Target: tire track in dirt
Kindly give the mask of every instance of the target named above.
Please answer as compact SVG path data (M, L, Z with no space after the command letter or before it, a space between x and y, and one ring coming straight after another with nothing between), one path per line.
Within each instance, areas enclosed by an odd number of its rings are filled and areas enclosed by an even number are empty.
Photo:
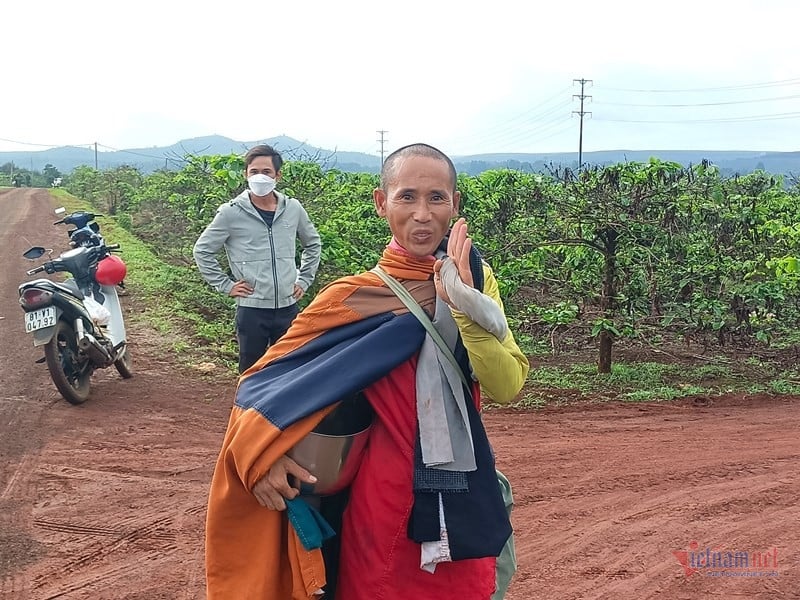
M165 493L161 501L152 502L146 507L139 506L128 508L121 507L116 516L108 515L102 526L76 518L61 519L47 510L47 516L36 517L34 524L39 530L39 536L60 550L44 571L33 569L30 574L33 584L31 589L39 597L48 598L68 594L81 594L93 598L102 597L103 590L141 589L142 582L153 575L153 565L166 565L174 557L183 559L185 550L180 540L186 535L186 525L173 515L175 509L170 503L171 494ZM137 488L143 496L157 497L156 488L175 488L176 484L153 478L124 476L97 470L69 469L66 476L73 482L83 482L93 487L116 488L122 497L133 497L128 488ZM43 470L40 474L46 477L57 470ZM198 527L197 519L192 519L193 527ZM85 496L78 488L76 495Z
M54 219L48 193L40 190L17 189L0 192L0 260L3 266L0 270L0 347L0 415L2 447L0 451L0 598L31 600L25 591L27 578L21 573L20 566L36 561L41 555L42 547L32 534L32 504L26 499L37 496L31 477L37 466L47 427L46 413L57 399L44 365L34 362L43 355L42 349L35 349L31 340L25 333L22 324L23 313L18 304L18 285L29 278L24 272L33 265L20 255L32 245L55 246L57 233L49 230Z
M567 599L667 598L674 599L709 597L795 598L800 539L796 527L787 524L800 522L800 509L796 502L800 486L796 466L800 461L800 446L794 433L800 425L800 399L753 399L753 405L729 406L703 410L677 405L626 407L623 415L617 406L513 415L519 424L510 432L498 414L486 416L491 439L504 433L498 464L510 476L515 496L514 521L519 569L506 600L520 600L532 597ZM685 552L693 541L700 547L760 554L777 547L779 577L710 577L698 572L687 578L674 552Z
M774 600L796 598L800 583L800 535L797 502L800 489L796 466L800 460L800 397L716 397L710 406L693 406L691 401L656 404L590 404L537 411L489 410L484 417L500 467L511 480L516 502L513 514L519 567L505 600L749 598ZM0 269L0 317L0 335L14 342L0 346L0 491L8 489L0 507L0 597L15 600L65 599L70 600L200 600L204 599L203 534L208 485L230 412L234 382L214 382L182 369L159 342L158 335L131 322L135 377L124 382L106 370L93 379L93 397L77 408L58 400L45 370L21 328L15 290L27 266L18 258L27 242L2 233L6 224L0 221L0 259L9 269ZM686 574L673 552L687 552L693 540L699 545L753 551L777 549L779 577L739 579ZM24 191L13 200L30 206L17 214L14 228L42 245L64 247L63 231L53 227L45 191ZM123 299L125 311L137 310L136 289ZM0 193L0 212L9 198ZM48 230L59 239L47 241Z
M35 585L32 591L36 592L36 597L45 600L53 600L57 598L90 598L94 600L128 598L124 586L119 585L119 581L125 581L131 573L137 573L146 578L147 565L142 565L142 557L138 556L132 557L127 556L115 560L112 565L104 565L86 574L69 577L67 581L58 583L45 582L41 585ZM151 560L159 560L156 555Z
M540 519L539 531L558 533L541 536L533 549L523 549L519 554L520 564L534 564L539 556L553 557L560 578L574 578L570 588L577 598L649 597L654 581L668 581L682 577L678 563L671 552L683 549L693 540L735 544L743 531L760 532L755 550L766 550L768 545L781 537L781 528L771 528L764 514L753 510L753 506L770 506L770 511L780 511L788 518L800 518L792 500L794 483L774 483L771 473L760 476L694 486L653 494L646 492L638 502L627 492L588 492L586 499L592 503L592 509L580 509L585 503L565 501L558 511ZM735 498L742 487L755 491L737 503L720 500L705 503L688 499L690 495L700 498ZM554 571L545 569L540 574L542 587L554 576ZM669 545L657 540L663 538L665 528L674 532ZM720 515L729 510L733 516L720 522ZM624 584L615 584L613 580L625 580Z
M0 420L6 430L20 432L36 428L41 421L43 412L41 403L29 400L22 396L0 398ZM4 454L3 468L0 472L0 503L13 493L15 487L20 486L31 470L31 466L35 461L36 456L29 453L25 444L21 441L12 444Z
M45 190L16 190L0 195L0 213L10 218L0 221L0 259L8 268L0 269L0 332L10 343L0 346L0 450L0 597L12 600L39 600L43 598L101 599L139 598L143 600L203 598L203 530L208 483L229 411L232 382L221 384L176 374L180 371L156 344L159 336L130 327L134 361L134 379L122 381L113 370L99 371L92 379L92 397L82 406L70 406L56 393L45 366L34 362L43 355L25 334L16 291L32 264L19 257L32 244L63 250L68 242L63 228L53 227L53 205ZM136 289L122 299L124 311L136 310Z
M34 597L121 598L108 590L136 590L145 598L199 598L204 583L202 538L207 484L213 462L211 449L200 453L193 449L183 452L178 440L169 445L161 441L174 420L157 413L134 428L131 424L100 427L93 436L78 433L53 441L46 447L35 474L38 488L51 487L60 498L91 498L88 507L70 502L38 502L34 510L34 533L48 548L45 570L34 567L28 570L29 590ZM84 411L82 427L91 432L103 423L94 416L119 410L113 401ZM177 580L169 592L148 588L147 582L165 578ZM139 406L132 409L141 417L148 412ZM190 497L200 500L189 503L180 499ZM63 410L71 415L74 411L69 406ZM93 516L89 521L83 513Z

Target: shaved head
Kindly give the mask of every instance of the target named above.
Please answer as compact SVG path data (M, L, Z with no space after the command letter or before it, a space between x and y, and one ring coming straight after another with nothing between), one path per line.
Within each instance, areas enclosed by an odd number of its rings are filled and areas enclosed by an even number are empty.
M455 192L457 176L455 167L450 158L435 147L422 143L416 143L399 148L391 153L385 160L382 167L380 177L380 186L386 192L390 183L395 178L398 165L403 159L413 156L417 156L431 158L442 161L446 163L451 177L451 191Z

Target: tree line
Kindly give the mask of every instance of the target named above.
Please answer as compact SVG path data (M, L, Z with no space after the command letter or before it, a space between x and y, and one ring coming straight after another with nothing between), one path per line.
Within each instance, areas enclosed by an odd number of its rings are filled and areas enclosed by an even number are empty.
M496 272L512 327L522 338L597 344L599 372L610 372L613 343L626 339L729 345L785 346L798 344L797 320L800 315L800 185L760 171L730 177L708 162L686 167L674 162L655 160L574 169L554 166L546 175L510 169L491 170L476 175L458 174L463 210L476 245ZM219 205L246 188L241 156L189 156L180 171L159 171L145 175L131 166L102 171L80 166L63 180L67 190L111 215L167 261L192 268L191 247ZM324 246L320 271L312 292L337 277L373 267L388 239L388 226L374 214L372 191L378 184L378 175L327 169L315 162L288 161L278 189L301 200L320 232Z

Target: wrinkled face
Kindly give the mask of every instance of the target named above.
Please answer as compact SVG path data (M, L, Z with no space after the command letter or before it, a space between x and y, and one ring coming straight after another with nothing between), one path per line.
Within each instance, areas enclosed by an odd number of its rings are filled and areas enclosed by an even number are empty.
M448 166L445 161L429 157L412 155L398 160L393 176L387 185L387 190L374 189L373 196L378 215L386 219L395 238L413 257L425 257L433 254L448 230L452 218L457 214L461 194L455 191Z
M273 164L273 160L271 156L256 156L246 168L246 178L258 174L266 175L278 181L280 180L280 173L276 172Z

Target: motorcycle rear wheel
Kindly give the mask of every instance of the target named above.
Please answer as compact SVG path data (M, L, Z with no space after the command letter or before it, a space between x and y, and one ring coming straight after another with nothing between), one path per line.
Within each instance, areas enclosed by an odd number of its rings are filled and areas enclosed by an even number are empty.
M56 324L53 337L44 347L46 363L52 379L60 394L70 403L74 405L81 404L88 399L90 392L90 379L92 371L87 359L81 357L78 350L76 335L72 326L60 319Z
M113 364L121 376L125 379L131 378L133 376L132 369L132 361L129 346L126 344L121 355Z

